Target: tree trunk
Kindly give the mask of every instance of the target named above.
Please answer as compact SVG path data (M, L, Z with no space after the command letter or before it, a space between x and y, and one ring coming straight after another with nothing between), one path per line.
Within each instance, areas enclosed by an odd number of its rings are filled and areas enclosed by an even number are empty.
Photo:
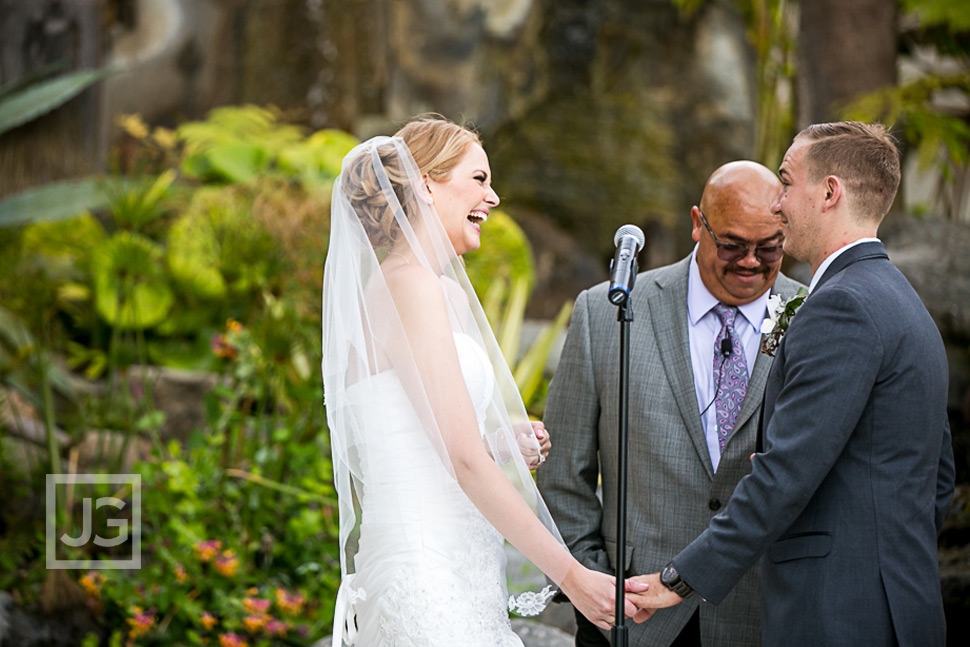
M5 0L0 8L0 85L8 85L54 64L61 64L60 73L95 68L102 64L104 54L103 25L105 15L104 0L76 0L70 3L51 0ZM0 198L34 185L101 170L104 148L101 106L103 92L101 84L96 84L59 108L0 136Z
M897 9L895 0L803 0L800 4L800 18L798 40L798 129L810 124L838 119L840 107L857 95L896 83Z

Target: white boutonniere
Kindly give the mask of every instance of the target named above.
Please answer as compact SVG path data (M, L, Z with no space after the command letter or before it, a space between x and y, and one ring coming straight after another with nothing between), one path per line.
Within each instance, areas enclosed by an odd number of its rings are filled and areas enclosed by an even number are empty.
M761 349L766 355L773 356L784 334L788 329L791 319L808 296L808 291L804 288L799 288L794 296L783 302L781 295L770 295L767 306L768 316L762 321L761 332L764 336Z

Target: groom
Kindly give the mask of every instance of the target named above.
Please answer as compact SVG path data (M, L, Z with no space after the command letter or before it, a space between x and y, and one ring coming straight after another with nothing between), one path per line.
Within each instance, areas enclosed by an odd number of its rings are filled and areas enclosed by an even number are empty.
M884 126L844 122L809 126L796 137L778 171L784 188L772 208L785 222L785 252L812 265L810 296L795 314L777 350L764 397L764 451L754 456L752 473L740 483L726 508L712 520L709 528L670 561L662 572L636 579L650 583L648 592L629 596L641 609L637 622L694 594L717 605L747 570L761 558L763 639L764 645L881 645L944 646L945 626L935 545L954 486L954 463L946 414L947 364L940 335L916 293L889 260L875 233L893 201L900 178L898 151Z

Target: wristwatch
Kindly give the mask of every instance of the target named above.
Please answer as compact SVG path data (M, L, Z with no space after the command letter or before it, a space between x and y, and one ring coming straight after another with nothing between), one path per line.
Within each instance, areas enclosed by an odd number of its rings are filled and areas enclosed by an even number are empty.
M688 599L695 592L680 576L671 562L666 565L661 572L660 579L661 583L684 599Z

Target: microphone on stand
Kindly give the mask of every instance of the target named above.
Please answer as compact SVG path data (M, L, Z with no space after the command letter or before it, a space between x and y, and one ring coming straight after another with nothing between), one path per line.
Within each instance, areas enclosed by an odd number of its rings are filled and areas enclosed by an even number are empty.
M626 224L619 228L614 237L614 243L617 249L610 266L610 285L608 293L608 298L611 303L617 306L625 304L628 299L635 282L637 271L636 255L643 247L645 241L644 232L634 225Z
M611 264L608 300L617 307L617 320L619 324L618 404L616 494L616 546L626 546L627 459L629 398L630 348L630 330L634 315L630 298L637 272L636 256L645 243L644 233L637 227L629 224L619 228L613 238L617 249ZM614 647L628 647L628 628L625 622L625 593L622 556L616 569L615 615L611 643Z

